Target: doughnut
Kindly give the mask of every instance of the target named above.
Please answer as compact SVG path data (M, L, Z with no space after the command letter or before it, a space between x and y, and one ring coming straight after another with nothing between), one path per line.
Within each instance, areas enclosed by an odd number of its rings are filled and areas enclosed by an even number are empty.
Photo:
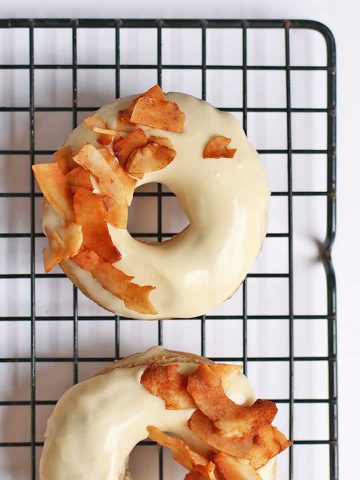
M276 480L276 456L292 443L271 423L277 412L275 404L267 400L256 400L255 394L239 365L216 364L205 358L192 354L167 350L159 347L153 347L148 350L116 362L89 379L72 387L60 398L48 420L40 463L40 480L117 480L130 477L128 470L128 458L134 446L148 437L156 443L171 449L174 460L189 470L185 480L229 480L233 478L249 480Z
M87 296L109 311L128 318L147 319L186 318L202 315L233 295L245 277L261 248L266 233L269 190L265 173L257 153L247 140L240 124L232 114L218 110L206 102L182 93L164 93L156 86L143 94L115 100L84 120L70 135L62 148L55 153L52 163L34 165L33 171L45 198L44 205L43 228L50 245L43 251L46 272L59 263L64 272ZM159 243L136 240L127 230L128 210L136 188L152 182L160 183L175 194L190 224L169 240Z

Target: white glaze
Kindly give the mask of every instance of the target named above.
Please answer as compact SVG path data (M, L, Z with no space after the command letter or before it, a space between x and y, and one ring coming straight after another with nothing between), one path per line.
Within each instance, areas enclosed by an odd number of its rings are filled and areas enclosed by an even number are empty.
M186 117L184 132L180 134L144 127L149 134L170 137L177 154L174 161L165 169L145 175L137 186L152 182L158 182L167 186L177 197L189 220L189 226L172 240L161 243L145 243L132 238L126 229L116 229L108 225L114 243L122 253L122 259L114 265L133 277L137 284L157 286L150 297L159 314L150 316L140 314L125 308L123 302L104 289L89 273L79 268L71 261L67 262L77 280L97 303L122 316L143 319L183 318L201 315L231 296L246 276L262 245L266 232L269 191L264 171L257 153L249 143L239 123L233 115L219 111L209 104L194 97L178 93L170 93L165 96L179 105ZM202 159L203 147L211 137L218 134L232 138L230 146L238 148L234 159ZM116 128L117 111L126 107L133 97L128 97L114 102L101 108L96 114L107 120L109 128ZM96 143L96 135L81 124L75 129L66 142L75 152L86 142ZM44 226L49 224L49 214L44 215Z
M40 480L118 480L124 476L129 455L137 443L147 438L147 426L152 425L163 431L171 432L180 436L196 451L206 454L209 448L188 429L187 422L194 409L182 410L166 410L163 400L150 394L139 382L145 366L117 368L108 373L94 377L70 388L59 400L48 422L45 437L45 443L40 463ZM246 377L241 373L228 388L227 393L231 398L241 404L252 403L256 397ZM155 347L131 359L132 362L140 364L162 352L159 347ZM273 461L262 469L262 480L275 480ZM182 365L182 373L189 373L197 368L197 364L187 363Z

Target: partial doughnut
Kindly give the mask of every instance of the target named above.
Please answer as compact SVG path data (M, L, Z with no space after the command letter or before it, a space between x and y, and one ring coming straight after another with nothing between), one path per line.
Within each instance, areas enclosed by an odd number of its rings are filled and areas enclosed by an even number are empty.
M127 475L129 456L134 447L148 436L161 445L171 448L174 458L189 471L187 479L196 478L200 480L231 479L235 471L238 479L275 480L275 456L292 443L271 424L277 410L272 401L257 400L251 386L238 365L215 364L206 358L191 354L171 351L154 347L141 354L133 355L115 363L88 380L72 387L61 397L48 421L40 464L40 480L120 480Z

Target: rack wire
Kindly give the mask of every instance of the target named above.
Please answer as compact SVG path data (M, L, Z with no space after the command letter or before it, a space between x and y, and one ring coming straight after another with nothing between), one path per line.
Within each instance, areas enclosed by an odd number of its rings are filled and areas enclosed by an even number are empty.
M336 205L336 121L335 44L333 36L326 26L313 21L295 20L172 20L150 19L1 19L0 29L26 29L29 42L29 58L27 63L0 64L0 76L6 70L26 70L29 74L29 106L23 107L0 105L0 112L25 112L29 117L29 149L0 148L0 155L26 155L30 161L22 167L28 172L35 161L35 157L50 155L53 150L37 148L35 141L35 113L40 112L71 112L73 128L78 124L78 113L93 110L96 106L78 106L78 71L96 69L113 70L115 75L115 98L120 96L121 71L139 68L157 70L157 81L161 86L164 70L195 70L201 72L201 96L205 101L207 89L207 75L210 70L223 70L226 66L207 63L207 33L213 29L238 29L242 37L242 65L226 65L227 70L236 70L242 72L242 107L227 107L222 110L234 111L241 115L245 131L248 124L248 114L252 112L286 113L286 148L259 150L260 155L287 155L287 190L273 194L287 199L288 232L270 232L267 237L285 239L288 249L287 272L283 274L251 273L248 278L283 277L288 283L288 314L254 315L248 313L248 285L245 280L242 291L242 309L234 315L211 314L200 317L200 353L206 355L206 336L208 322L219 322L230 319L242 321L242 354L234 357L216 356L213 360L242 362L246 373L250 362L272 361L288 363L289 379L288 397L276 400L289 406L288 418L289 437L295 441L288 457L288 479L294 479L294 450L299 445L326 445L329 450L329 479L338 480L337 380L336 321L336 292L335 277L331 257L331 250L335 235ZM1 316L0 321L25 322L30 323L30 355L12 358L1 358L0 363L28 363L31 369L31 385L30 400L8 400L0 402L0 406L31 406L30 440L26 442L0 442L1 449L27 447L31 454L31 467L27 477L36 480L37 447L43 446L36 438L36 416L38 407L42 405L53 405L55 400L39 400L36 393L37 365L42 362L72 362L74 384L79 380L79 363L84 362L104 362L113 360L113 356L99 357L82 357L79 353L79 322L86 320L103 321L113 317L114 328L115 358L121 358L120 337L121 317L78 315L78 292L74 286L72 316L57 316L56 320L72 322L72 357L38 357L36 347L36 323L55 319L37 314L35 292L37 279L48 278L45 274L35 272L35 241L43 236L35 228L35 201L41 194L36 191L33 178L31 177L30 192L0 192L0 198L30 198L30 230L21 232L0 232L0 238L21 238L29 240L31 249L29 274L0 274L1 280L18 279L30 279L30 316ZM319 196L326 198L326 238L320 249L321 259L325 267L327 287L327 312L323 315L299 315L294 313L294 297L293 202L295 197ZM257 320L265 322L274 319L280 319L288 323L288 355L267 357L250 356L248 352L248 331L250 322ZM286 81L286 106L281 108L253 108L248 105L248 72L257 71L285 71ZM72 106L38 107L35 101L35 71L43 69L71 70L72 76ZM200 65L188 64L163 64L162 37L165 28L178 29L196 29L201 31L201 61ZM35 64L34 32L44 28L72 29L72 62L67 64ZM77 39L79 29L90 29L95 28L110 29L115 32L115 56L112 64L78 64ZM157 64L123 64L120 54L120 33L123 28L130 29L146 28L156 29L157 43ZM293 108L292 103L292 88L291 75L292 71L322 71L326 73L327 91L327 104L325 108ZM284 65L248 64L248 31L254 29L280 29L283 33L285 52ZM327 120L327 147L321 150L292 148L292 114L297 113L325 113ZM316 154L327 155L327 172L326 191L298 191L293 188L293 158L295 154L311 155ZM291 64L290 30L312 29L322 35L325 41L327 58L325 65L304 66ZM296 363L301 362L326 362L328 375L328 398L309 399L296 397L294 387L294 371ZM328 405L329 438L297 440L294 436L295 404L306 404L319 403ZM302 319L327 321L327 356L296 356L294 349L294 322ZM172 195L159 185L155 192L136 192L139 197L155 197L157 202L157 231L133 234L138 237L155 239L160 242L171 237L172 233L163 230L163 199ZM163 324L158 321L157 334L159 344L163 344ZM164 475L162 451L160 451L159 464L160 480ZM55 273L51 278L61 278L63 274ZM187 320L183 320L183 328L187 329Z

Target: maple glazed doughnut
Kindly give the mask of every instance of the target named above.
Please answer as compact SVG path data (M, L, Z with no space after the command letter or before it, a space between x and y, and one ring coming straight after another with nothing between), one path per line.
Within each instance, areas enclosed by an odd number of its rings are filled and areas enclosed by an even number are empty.
M154 442L172 449L173 458L188 470L186 480L276 480L276 455L292 444L272 423L277 411L275 403L267 400L257 400L249 382L243 374L239 365L215 364L206 358L187 353L169 351L158 347L154 347L141 354L133 355L115 363L93 377L72 387L61 397L47 423L44 446L40 462L40 480L121 480L128 477L128 458L135 445L149 436Z
M103 107L85 120L71 133L63 148L54 154L54 163L34 165L35 176L46 198L43 225L50 246L43 251L46 272L58 263L69 278L88 296L101 306L121 316L142 319L186 318L202 315L232 295L244 279L261 248L266 233L269 190L265 174L257 152L248 142L240 124L233 115L218 110L206 102L185 94L177 93L165 94L156 86L139 96L119 99ZM131 236L127 229L127 216L135 188L151 182L161 183L176 195L189 221L189 225L172 239L161 243L139 241Z

